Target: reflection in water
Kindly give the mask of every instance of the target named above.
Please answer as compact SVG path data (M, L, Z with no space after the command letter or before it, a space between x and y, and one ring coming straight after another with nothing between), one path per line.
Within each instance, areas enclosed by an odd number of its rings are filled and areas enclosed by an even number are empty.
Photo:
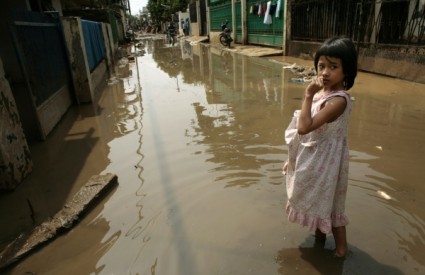
M124 236L133 239L137 239L143 232L147 227L143 227L142 222L143 216L142 212L143 208L143 203L142 201L145 196L142 189L144 182L142 175L143 171L143 167L142 163L144 156L142 150L143 126L142 118L143 112L143 108L142 103L140 81L139 68L139 64L137 56L135 58L135 65L138 77L136 79L140 88L137 94L139 95L139 100L137 103L137 108L133 109L140 109L136 116L134 121L137 126L135 128L139 129L138 133L139 139L138 147L136 152L140 156L140 160L135 167L135 168L139 169L139 173L140 185L137 189L135 193L137 200L136 206L137 212L137 220L130 227ZM144 242L148 241L148 238L146 238L142 241Z
M194 130L205 138L198 143L207 144L211 148L207 151L214 156L208 160L219 164L216 169L223 174L216 180L220 182L224 181L227 186L242 186L246 187L261 182L266 182L280 185L283 179L270 172L275 172L281 169L282 142L280 133L276 135L281 130L283 86L283 81L281 71L281 66L266 64L262 59L254 59L228 53L216 52L212 50L205 63L209 61L212 73L209 77L209 85L210 89L207 95L208 104L204 105L196 104L194 105L198 118L198 125ZM268 123L268 127L264 127L264 123Z
M129 51L144 51L117 74L121 77L106 88L96 110L95 122L88 122L91 132L76 122L71 133L98 133L99 137L91 141L89 161L83 166L96 166L94 170L118 174L119 188L104 204L104 210L86 219L95 221L104 220L107 226L92 221L87 227L89 242L96 250L91 257L82 251L88 247L71 246L73 263L90 263L79 267L78 273L123 274L377 274L425 273L425 261L422 256L425 249L425 191L423 169L425 161L425 110L425 98L420 94L425 86L361 73L351 95L356 99L350 126L350 168L347 210L351 223L347 228L350 253L346 260L337 262L331 256L334 245L330 235L324 247L315 245L308 232L287 222L283 209L286 199L281 170L287 151L282 137L295 109L299 109L305 85L291 82L292 72L283 70L281 64L262 58L247 57L211 47L186 43L173 47L163 46L163 39L146 38ZM60 255L68 244L84 243L85 232L78 226L74 233L66 236L66 243L46 249L45 259L52 253L65 271L71 270L72 263ZM36 256L27 260L23 266L33 266ZM55 263L43 263L44 270ZM102 140L106 146L96 146Z
M333 256L333 250L325 248L325 243L319 241L315 241L313 237L309 237L297 248L286 248L279 251L276 259L279 264L279 274L304 274L308 275L315 274L338 275L343 274L385 274L400 275L404 273L393 267L379 263L366 253L356 247L351 246L348 255L344 258L338 258Z
M342 274L345 260L344 258L339 258L333 257L333 251L324 247L325 243L321 241L315 241L313 237L310 237L303 242L298 248L286 248L279 251L276 260L280 266L278 270L280 274L325 274L333 275Z

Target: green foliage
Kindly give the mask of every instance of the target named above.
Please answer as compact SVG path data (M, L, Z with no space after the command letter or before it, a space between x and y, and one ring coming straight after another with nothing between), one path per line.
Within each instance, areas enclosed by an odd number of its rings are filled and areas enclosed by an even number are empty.
M179 11L186 11L188 6L189 0L149 0L147 7L150 13L152 21L156 24L160 24L161 22L165 22L170 21L172 15Z
M134 25L136 24L138 20L140 20L138 16L130 15L128 15L129 25Z

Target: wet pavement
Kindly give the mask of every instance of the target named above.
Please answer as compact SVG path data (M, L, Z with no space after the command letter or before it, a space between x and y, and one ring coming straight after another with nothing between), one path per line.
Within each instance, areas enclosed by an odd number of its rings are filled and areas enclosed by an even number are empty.
M356 99L350 122L350 163L349 188L346 209L351 222L347 228L350 253L345 260L334 259L331 252L334 246L331 235L324 246L315 243L310 232L287 221L284 211L286 195L281 166L288 155L282 136L294 110L299 108L305 84L291 82L295 74L283 68L283 63L311 66L311 61L288 57L250 57L213 46L183 42L173 47L164 43L164 39L146 37L130 49L135 61L120 60L115 77L110 79L98 103L94 105L73 106L46 141L31 146L35 167L29 178L12 193L0 194L1 245L13 239L17 231L26 230L54 215L92 175L110 173L117 174L119 186L73 228L20 262L6 274L168 274L420 274L425 272L425 189L423 172L425 160L425 85L360 72L351 94Z

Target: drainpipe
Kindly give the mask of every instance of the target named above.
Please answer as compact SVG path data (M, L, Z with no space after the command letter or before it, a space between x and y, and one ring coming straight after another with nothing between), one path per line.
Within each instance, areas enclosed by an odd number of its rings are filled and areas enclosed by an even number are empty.
M201 36L201 28L202 24L201 19L201 15L200 4L199 0L196 0L196 12L197 18L198 34L196 35Z
M246 18L246 0L242 0L241 3L241 17L242 35L242 44L245 45L247 44L247 35ZM234 35L235 37L235 34Z
M285 3L282 8L283 8L283 22L284 26L283 31L283 55L287 56L288 55L289 47L289 42L291 39L291 0L281 0Z
M206 21L207 27L206 25L208 39L211 39L210 35L211 31L210 24L211 26L210 21L210 10L209 1L207 0L205 0L206 4Z
M233 0L231 1L232 15L232 29L234 42L236 42L236 22L235 17L236 19L235 4L235 0Z

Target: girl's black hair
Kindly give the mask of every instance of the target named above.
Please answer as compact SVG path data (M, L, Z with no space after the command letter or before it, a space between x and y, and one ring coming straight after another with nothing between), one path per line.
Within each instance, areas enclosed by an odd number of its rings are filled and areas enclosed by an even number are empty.
M347 91L353 86L357 73L357 52L354 44L350 38L344 37L333 37L326 40L316 52L314 59L314 66L317 72L317 66L320 56L327 56L341 59L343 69L344 77L344 86Z

